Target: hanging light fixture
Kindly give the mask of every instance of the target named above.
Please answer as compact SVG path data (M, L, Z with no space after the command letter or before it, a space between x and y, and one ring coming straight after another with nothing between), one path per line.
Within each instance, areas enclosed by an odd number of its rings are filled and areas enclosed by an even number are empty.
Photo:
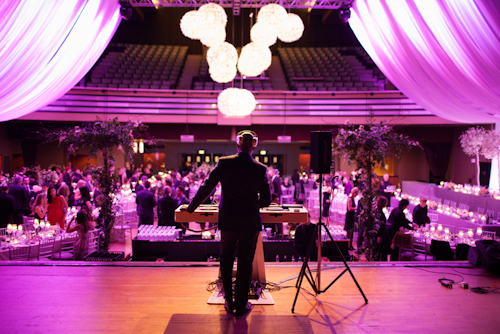
M251 114L254 109L256 105L256 101L253 94L249 91L245 89L233 88L227 88L220 93L218 97L218 107L221 113L227 117L243 117Z
M264 46L269 47L275 44L277 40L278 30L273 26L265 22L258 22L251 28L250 33L251 41L260 44Z
M226 83L230 82L236 77L237 71L236 64L225 63L221 62L217 62L209 66L209 72L210 76L215 82L222 83Z
M201 39L202 26L200 17L198 11L192 10L185 13L181 19L180 23L180 27L181 31L185 37L195 40Z
M208 28L203 26L203 30L201 35L200 42L204 45L208 47L212 47L213 46L218 45L224 42L226 38L226 32L225 27L221 26L212 26Z
M255 77L259 75L263 72L268 69L271 64L272 58L272 54L269 48L255 42L251 42L244 46L242 49L238 63L238 70L244 75L250 77Z
M227 22L227 15L223 7L217 4L213 3L209 3L201 6L198 11L200 19L205 28L216 26L221 26L225 29Z
M284 7L280 5L276 4L269 4L262 7L259 11L257 17L257 22L263 22L275 27L277 29L286 21L287 17L287 13Z
M289 13L287 15L287 19L283 24L278 27L278 37L282 42L289 43L295 42L301 38L304 30L304 25L302 19L297 14Z
M207 61L209 65L215 62L221 62L225 63L226 62L236 65L238 58L238 54L236 48L231 44L227 42L221 43L221 44L210 47L207 53Z

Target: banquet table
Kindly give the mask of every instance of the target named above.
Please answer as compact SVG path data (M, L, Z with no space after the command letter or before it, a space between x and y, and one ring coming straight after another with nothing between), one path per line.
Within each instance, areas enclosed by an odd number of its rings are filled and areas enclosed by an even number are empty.
M437 210L428 209L428 213L433 213L438 215L438 223L444 225L450 226L456 229L451 233L458 233L460 229L465 232L469 229L475 230L479 227L481 227L483 231L491 231L496 232L498 237L500 234L500 224L491 224L477 223L470 220L463 219L459 218L436 211ZM391 198L391 207L397 207L400 201L396 198ZM412 212L415 205L410 203L408 207L408 211Z
M492 197L488 196L468 194L458 191L451 190L447 188L437 186L436 184L429 184L421 182L411 181L403 181L402 190L405 193L416 197L425 196L429 199L436 197L445 200L449 200L457 203L457 208L459 204L464 204L468 206L470 211L477 212L479 207L483 209L485 214L487 210L491 210L495 212L494 219L499 218L500 208L500 201Z
M9 247L30 247L31 245L30 252L30 260L38 259L37 258L38 250L39 246L39 242L38 241L32 244L11 246ZM53 254L59 252L61 245L61 240L66 236L76 236L74 235L78 232L74 232L70 233L64 234L63 235L56 237L54 243ZM10 256L9 249L8 247L3 247L5 248L0 249L0 261L8 261L10 260Z

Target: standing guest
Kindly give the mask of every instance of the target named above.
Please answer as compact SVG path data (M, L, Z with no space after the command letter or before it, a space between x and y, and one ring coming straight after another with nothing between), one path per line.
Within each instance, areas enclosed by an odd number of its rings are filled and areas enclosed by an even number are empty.
M68 206L63 196L57 194L55 187L50 187L48 193L49 193L48 200L48 206L47 219L50 224L54 225L58 224L61 228L64 228L65 222L65 213L68 208Z
M416 206L413 210L413 222L421 227L422 226L426 226L424 225L430 223L430 219L428 216L427 198L425 196L421 196L420 199L420 204Z
M272 194L276 194L277 195L279 200L281 199L282 194L281 183L281 179L278 174L280 173L277 169L271 168L269 171L270 180L271 184Z
M187 211L192 213L212 192L220 181L222 185L221 205L219 213L218 225L221 233L220 269L225 295L225 308L227 312L237 316L241 316L251 311L252 305L247 303L252 271L252 264L258 238L262 228L261 218L259 208L268 206L272 200L266 172L266 166L254 160L252 154L258 142L257 136L253 131L245 130L238 133L236 138L238 154L220 158L217 165L205 182L200 188L188 207ZM238 259L234 300L232 296L232 273L236 251L238 255Z
M349 246L350 250L354 250L353 243L353 235L355 227L355 221L356 205L355 198L359 193L359 188L355 187L351 189L351 193L347 199L347 210L345 219L345 223L344 230L347 231L347 237L350 241Z
M87 174L86 175L85 182L85 186L88 188L89 192L93 192L94 187L93 184L92 175L93 174L89 173Z
M67 185L71 185L72 177L71 168L70 166L66 166L65 169L65 171L63 175L63 180Z
M383 209L387 207L388 203L387 197L380 196L377 201L377 206L375 214L379 221L379 229L377 234L377 238L376 253L375 259L381 261L387 261L388 254L390 253L390 248L391 242L388 231L387 226L387 220Z
M9 187L6 185L2 185L0 195L0 228L6 228L8 224L13 224L14 222L15 204L15 200L13 196L9 195Z
M176 188L176 197L178 204L178 206L185 204L189 204L189 199L186 198L185 194L185 190L184 186L181 185Z
M139 225L145 224L148 225L153 225L154 219L154 208L157 204L154 194L149 190L150 186L150 182L146 181L144 184L144 189L137 193L136 198L137 208L139 219Z
M408 206L410 202L406 199L402 199L399 204L398 207L393 209L389 217L387 222L388 226L389 237L391 242L398 231L404 231L405 228L410 230L414 230L414 227L410 221L406 219L405 213L403 212ZM399 247L392 247L391 245L392 250L391 251L391 261L397 261L399 256ZM416 228L419 226L415 224Z
M46 195L42 193L41 193L37 195L33 206L33 210L34 218L40 220L45 220L45 216L47 211L48 204Z
M390 204L390 200L392 193L388 191L387 192L387 187L390 186L394 185L393 184L389 179L389 174L387 173L386 172L383 176L383 181L380 182L378 192L380 196L382 196L386 197Z
M90 219L92 214L93 208L92 206L90 193L87 187L83 186L78 188L74 195L76 195L80 194L74 198L78 197L79 198L75 199L74 206L78 206L88 214Z
M130 162L126 162L125 164L126 174L126 178L129 179L132 177L133 173L133 172L130 166Z
M23 214L29 215L29 195L25 188L22 184L23 176L17 174L14 178L14 184L9 185L9 193L15 200L15 207L14 222L17 224L22 224L23 220Z
M68 203L70 192L68 185L64 182L62 182L57 192L57 194L63 196L68 206L72 206L72 203Z
M292 174L291 179L294 185L298 184L300 181L300 175L298 171L298 169L294 169L293 173Z
M164 196L159 199L157 207L158 221L158 226L174 226L176 225L174 217L175 215L175 211L178 206L177 204L177 200L171 197L171 187L166 185L163 189Z
M332 196L332 185L330 180L327 180L323 189L323 193L322 200L323 198L322 207L322 217L324 218L324 222L328 227L329 225L330 208Z
M78 232L78 237L74 247L73 254L73 260L83 260L88 254L88 232L94 228L90 219L86 212L84 210L80 210L72 219L68 224L66 228L66 232L69 233L76 231ZM77 223L74 227L70 227L76 216L76 223Z
M26 190L29 195L31 194L33 190L30 184L30 178L28 176L24 176L23 179L23 186L24 186Z
M354 186L353 182L349 177L345 176L342 181L344 188L344 192L346 195L350 195L351 191L352 190ZM359 191L359 188L358 189Z
M83 177L80 171L80 169L76 168L74 168L73 171L72 176L72 180L74 180L75 180L75 178L77 183L79 180L83 180ZM74 182L76 182L74 181L72 181Z

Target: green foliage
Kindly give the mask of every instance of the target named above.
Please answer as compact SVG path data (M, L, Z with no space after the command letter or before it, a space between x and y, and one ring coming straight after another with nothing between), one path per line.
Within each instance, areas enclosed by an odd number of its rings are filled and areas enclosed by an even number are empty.
M406 136L395 131L393 127L384 122L377 124L370 123L366 125L358 125L348 124L340 129L333 142L333 154L339 154L349 164L360 170L361 174L360 179L362 186L362 197L360 201L361 210L358 219L358 223L363 232L364 239L360 251L365 254L367 260L373 260L373 255L377 233L380 226L378 218L374 215L377 195L375 188L377 187L378 179L377 175L373 171L377 163L378 164L384 165L385 159L389 156L393 155L399 159L404 151L408 150L413 146L418 146L419 143L411 140Z

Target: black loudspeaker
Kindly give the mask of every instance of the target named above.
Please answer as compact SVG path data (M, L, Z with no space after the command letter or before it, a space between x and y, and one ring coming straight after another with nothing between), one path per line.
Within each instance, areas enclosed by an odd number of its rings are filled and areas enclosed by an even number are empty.
M310 168L313 173L324 174L329 174L332 161L332 132L320 131L311 132L310 161Z
M500 274L500 245L497 241L489 240L480 240L475 243L476 247L472 247L469 249L468 258L469 262L477 266L479 266L495 274Z

